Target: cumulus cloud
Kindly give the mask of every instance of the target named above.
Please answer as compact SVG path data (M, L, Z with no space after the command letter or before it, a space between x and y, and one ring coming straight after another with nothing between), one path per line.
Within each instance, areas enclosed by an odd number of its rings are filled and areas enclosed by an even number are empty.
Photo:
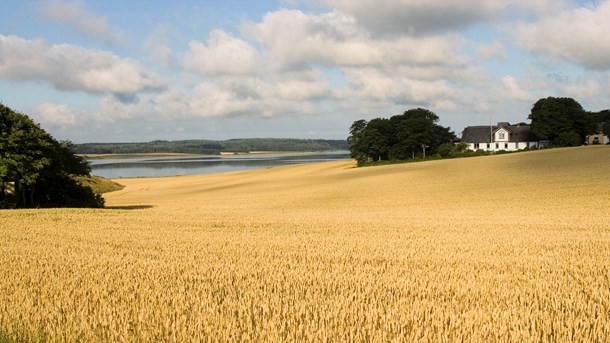
M42 103L35 108L32 114L36 120L40 122L44 127L52 130L69 131L75 127L82 126L85 124L86 113L64 104L46 103Z
M220 76L198 84L189 90L180 90L176 88L170 88L158 93L144 94L134 102L122 102L114 97L106 96L101 100L98 120L111 123L122 120L140 118L145 119L155 118L159 120L174 120L198 118L212 118L246 116L268 118L296 114L316 114L318 109L317 100L334 99L335 95L325 75L315 70L307 70L273 75L268 75L264 78L258 76L230 75Z
M502 78L503 92L504 96L514 100L532 101L534 100L534 96L524 89L522 87L514 76L506 76Z
M539 21L531 23L522 23L517 26L513 34L516 44L524 49L549 56L563 58L591 69L610 69L610 42L606 35L610 30L610 1L604 1L595 7L581 7L562 11L560 14L544 18Z
M484 59L488 60L494 58L499 58L503 59L507 57L507 54L504 46L499 40L495 40L488 44L477 44L475 47L475 51Z
M280 10L266 15L261 23L245 25L244 31L263 46L272 63L283 68L297 68L309 65L320 64L330 66L362 66L396 64L453 64L461 58L457 51L462 39L456 34L447 34L424 37L414 37L406 36L383 39L375 39L365 30L361 28L353 17L336 11L319 15L307 14L297 10Z
M189 43L189 50L184 57L183 61L185 68L198 71L207 75L214 75L233 74L235 75L252 73L258 69L260 64L260 59L257 50L247 42L228 33L221 30L213 30L209 35L207 45L201 42L194 40Z
M108 23L106 17L101 16L97 16L87 10L82 2L78 1L72 1L66 2L58 0L48 0L40 3L39 10L43 17L66 25L75 29L82 34L88 37L107 44L120 44L124 42L124 36L120 31L111 27Z
M143 65L130 59L122 59L109 52L87 49L67 44L51 45L40 39L34 40L28 40L13 36L0 35L0 76L13 80L28 81L45 81L60 90L81 91L89 93L108 93L121 96L145 90L158 88L162 86L161 80L156 76L146 71Z
M497 16L509 6L510 2L503 0L458 0L436 1L406 0L382 0L372 1L350 0L324 0L325 3L355 17L357 21L376 35L396 34L423 35L439 33L461 29L477 23L487 21Z
M344 71L348 82L358 98L365 99L369 101L390 102L426 106L435 108L441 101L446 103L451 101L455 101L458 97L458 93L452 88L450 83L446 80L435 78L414 78L407 75L396 75L401 71L393 70L382 70L378 68L346 68Z

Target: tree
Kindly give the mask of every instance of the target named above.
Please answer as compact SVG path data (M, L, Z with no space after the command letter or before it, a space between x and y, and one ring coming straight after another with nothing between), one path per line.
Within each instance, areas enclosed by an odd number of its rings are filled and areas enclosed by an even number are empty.
M7 208L22 207L61 207L65 206L76 207L103 207L103 198L99 195L94 194L90 189L79 184L72 176L77 175L90 175L90 169L88 163L80 157L74 155L71 151L71 143L57 141L42 129L27 116L13 111L0 103L0 207Z
M605 123L602 129L602 131L606 136L610 137L610 121L609 121Z
M558 146L567 147L579 146L583 144L581 138L576 132L572 131L567 131L561 133L554 139L553 144Z
M532 108L529 116L532 132L541 139L549 140L552 145L561 146L570 146L576 143L576 137L578 140L577 145L581 145L585 140L586 135L590 134L594 129L594 118L588 111L587 113L578 102L571 98L562 98L548 97L537 101Z
M347 140L348 141L350 153L352 158L356 159L359 164L366 162L368 155L367 150L364 146L363 133L367 125L366 120L357 120L351 125L350 130L350 135Z
M412 158L416 155L423 155L425 150L426 154L430 155L434 154L438 146L453 140L454 135L449 129L436 124L439 118L435 113L426 109L417 108L406 111L401 115L393 116L390 120L396 128L393 153L392 159L401 159Z
M352 157L356 159L359 165L367 161L412 159L416 156L423 155L423 149L426 149L426 155L434 154L438 146L453 140L454 135L449 129L436 124L439 119L437 115L426 109L418 108L406 111L402 114L393 116L389 119L381 118L375 118L368 122L361 120L355 121L350 128L350 136L348 140Z

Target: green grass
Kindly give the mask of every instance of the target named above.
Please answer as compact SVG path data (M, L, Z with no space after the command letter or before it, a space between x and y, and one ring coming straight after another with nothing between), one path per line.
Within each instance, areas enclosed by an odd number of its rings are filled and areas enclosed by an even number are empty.
M95 193L101 194L120 190L124 188L124 186L118 183L108 179L98 176L93 175L91 176L78 176L74 177L84 186L89 186L93 191Z

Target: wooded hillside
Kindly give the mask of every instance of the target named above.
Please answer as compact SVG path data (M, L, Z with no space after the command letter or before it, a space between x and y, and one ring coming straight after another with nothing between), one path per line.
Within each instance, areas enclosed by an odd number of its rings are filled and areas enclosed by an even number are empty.
M347 140L301 139L267 138L248 138L246 139L214 140L183 140L173 141L157 140L149 142L119 143L94 143L76 144L74 148L74 152L80 154L109 154L142 153L181 153L204 154L220 154L220 152L240 152L263 151L321 151L344 150L348 149Z

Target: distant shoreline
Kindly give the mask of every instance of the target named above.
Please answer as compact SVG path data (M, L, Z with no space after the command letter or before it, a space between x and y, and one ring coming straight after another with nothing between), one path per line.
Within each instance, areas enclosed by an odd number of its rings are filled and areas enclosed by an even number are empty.
M123 159L134 158L157 157L177 157L200 156L207 155L205 154L177 153L119 153L117 154L77 154L77 155L89 160L108 159ZM219 153L219 155L209 155L212 156L221 156L244 155L255 155L278 154L299 154L316 153L319 151L261 151L239 152L232 152L224 151ZM322 152L328 152L327 150Z
M121 153L117 154L76 154L86 159L110 159L131 158L154 157L165 157L188 156L196 156L199 154L177 153Z

